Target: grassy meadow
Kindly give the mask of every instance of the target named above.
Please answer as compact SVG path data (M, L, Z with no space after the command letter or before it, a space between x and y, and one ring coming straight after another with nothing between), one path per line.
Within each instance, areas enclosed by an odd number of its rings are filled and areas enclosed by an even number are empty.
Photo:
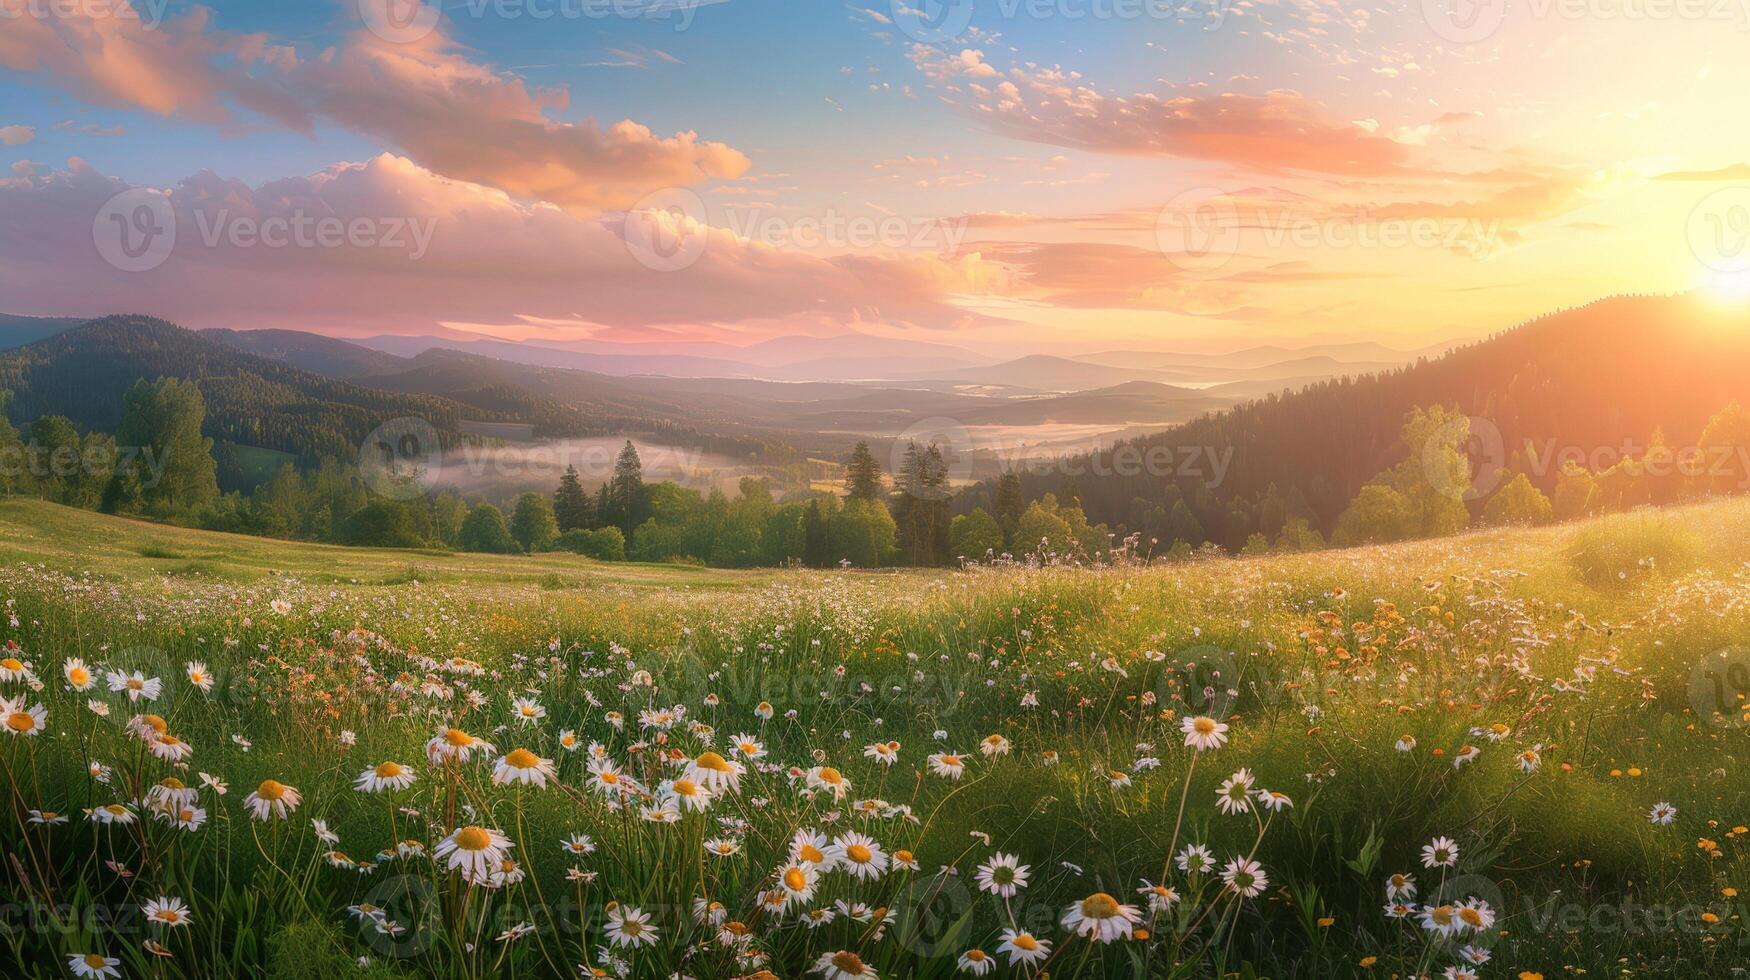
M1345 551L1097 569L1012 567L949 572L752 572L302 545L131 522L35 502L0 501L0 655L6 893L0 974L25 977L937 977L1730 976L1743 968L1746 935L1737 889L1750 889L1750 795L1743 699L1750 691L1750 501L1730 500L1567 525Z

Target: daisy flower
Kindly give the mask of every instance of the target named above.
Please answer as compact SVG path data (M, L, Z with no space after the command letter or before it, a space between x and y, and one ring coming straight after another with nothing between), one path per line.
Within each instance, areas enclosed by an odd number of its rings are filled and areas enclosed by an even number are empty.
M1143 886L1137 890L1138 895L1146 896L1150 913L1160 913L1169 911L1179 900L1179 896L1172 887L1164 885L1155 885L1143 880Z
M1216 861L1212 853L1206 846L1199 844L1190 844L1183 848L1175 858L1175 862L1181 871L1191 874L1207 873L1216 867Z
M1667 802L1659 802L1654 805L1649 812L1649 820L1653 825L1667 826L1674 822L1677 814L1677 808Z
M613 946L626 946L634 948L657 942L658 929L650 923L651 915L637 908L622 909L616 904L610 903L605 931Z
M838 837L833 846L832 852L837 864L854 877L872 879L880 877L888 868L889 858L873 838L856 832L849 832Z
M750 760L757 760L764 757L767 753L765 744L750 734L739 733L731 737L730 741L735 751L743 757Z
M1251 811L1250 797L1253 789L1254 777L1249 769L1243 768L1222 783L1218 790L1217 803L1223 814L1245 814Z
M1436 838L1422 848L1422 863L1425 868L1446 867L1455 867L1460 850L1455 842L1449 838L1443 836Z
M24 696L20 696L13 700L0 699L0 718L3 718L6 731L11 735L33 737L40 735L46 724L46 710L42 705L26 706Z
M534 723L546 717L546 710L532 698L514 698L512 705L512 713L521 723Z
M808 770L806 774L806 783L809 788L832 791L835 799L843 799L851 789L851 784L838 769L828 766L818 766Z
M1037 964L1050 955L1050 941L1038 939L1029 932L1005 929L1002 934L1002 938L997 951L1007 955L1011 966Z
M285 819L291 811L295 810L301 801L301 796L296 789L271 779L266 779L261 782L255 792L245 797L244 804L252 810L255 819L265 821L274 818Z
M494 745L457 728L446 728L441 730L427 743L426 752L433 765L451 761L467 763L475 752L491 753L497 750Z
M465 880L475 884L488 883L492 872L501 865L513 844L510 839L498 831L474 825L459 827L434 848L434 857L451 869L459 871Z
M186 664L186 675L189 683L204 692L210 692L214 684L214 679L204 663L199 661Z
M149 701L157 701L162 690L162 681L157 678L145 678L141 672L136 671L131 674L120 671L111 671L105 675L111 693L126 693L131 703L143 697Z
M119 959L106 956L100 953L68 954L67 961L68 968L76 977L89 978L120 977L119 967Z
M1008 739L1000 734L992 734L983 739L980 744L980 751L986 758L1002 755L1008 755L1012 750L1012 744Z
M1229 861L1221 873L1221 879L1228 888L1243 897L1250 898L1255 897L1263 891L1269 884L1268 876L1260 864L1248 858L1236 858Z
M778 887L784 894L786 904L804 904L811 900L817 886L819 871L812 863L804 861L793 861L778 869L776 876Z
M512 750L500 759L495 767L492 779L493 785L528 784L545 789L548 777L556 778L553 760L542 758L523 748Z
M1417 887L1413 874L1398 873L1392 875L1386 880L1385 887L1387 898L1393 901L1413 899L1417 893Z
M370 793L405 790L415 781L416 775L412 770L392 761L385 761L365 770L355 779L355 791Z
M1227 740L1228 726L1208 716L1197 716L1183 719L1180 730L1185 735L1184 744L1199 751L1212 750L1221 747Z
M992 858L978 866L975 880L981 890L1005 898L1012 898L1021 889L1027 886L1031 866L1019 864L1018 856L997 852Z
M995 960L981 949L974 948L963 952L957 961L958 968L962 971L977 976L982 976L995 968Z
M702 787L710 794L733 793L739 791L739 780L747 771L743 764L727 759L715 751L705 751L695 758L688 765L686 778Z
M188 925L193 915L180 898L162 897L147 902L142 908L147 921L173 928Z
M665 782L659 787L659 793L664 799L677 805L682 809L694 812L702 812L710 808L713 794L699 782L687 777Z
M1110 893L1098 892L1068 906L1060 920L1062 926L1074 934L1085 936L1097 943L1109 943L1121 938L1129 938L1141 916L1137 907L1119 903Z
M71 658L64 663L62 670L63 676L70 688L77 692L84 692L89 690L94 684L96 680L91 670L81 658Z
M855 953L847 950L842 950L835 952L822 954L815 962L810 972L823 974L824 980L877 980L879 974Z
M897 761L899 745L897 741L871 743L865 748L864 756L875 760L885 765L891 766Z
M963 758L953 753L937 753L929 756L927 760L931 770L935 775L957 781L965 773L965 763Z

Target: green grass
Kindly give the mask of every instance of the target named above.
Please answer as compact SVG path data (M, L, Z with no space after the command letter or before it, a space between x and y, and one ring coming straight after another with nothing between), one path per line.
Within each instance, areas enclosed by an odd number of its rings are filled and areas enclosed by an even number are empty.
M609 901L651 911L659 942L617 955L636 976L803 976L821 954L852 949L886 977L946 977L968 947L995 954L1001 928L1024 927L1057 945L1052 977L1439 975L1467 943L1491 951L1483 975L1717 976L1737 963L1744 935L1729 888L1745 889L1750 787L1735 763L1750 746L1738 717L1749 680L1750 575L1750 501L1726 501L1539 530L1498 531L1387 547L1138 568L812 573L597 564L575 556L496 557L304 545L141 524L30 502L2 501L0 521L0 640L15 640L42 687L5 682L0 691L49 711L45 735L2 738L11 805L0 826L14 907L41 910L34 926L0 932L7 974L62 977L65 954L103 949L131 976L331 976L366 956L375 975L549 976L600 963ZM607 806L560 732L573 731L649 788L682 773L659 750L689 758L749 731L770 754L708 812L661 825ZM1066 906L1101 890L1130 903L1187 841L1206 843L1221 862L1255 852L1271 881L1259 896L1237 901L1209 877L1170 872L1180 905L1145 922L1151 937L1094 946L1057 923ZM820 876L819 894L780 921L757 908L796 830L862 831L920 866L865 882L838 871ZM504 831L527 877L503 888L472 888L428 859L377 853L403 839L433 845L469 821ZM148 817L126 829L99 829L80 809L135 798L168 774L196 787L203 771L230 783L226 795L199 790L208 822L192 833ZM1386 875L1413 871L1423 902L1481 897L1498 917L1491 929L1445 941L1382 914ZM160 701L67 690L60 669L68 657L163 680ZM1294 803L1268 820L1220 812L1216 789L1241 766ZM450 772L425 764L424 744L445 723L495 742L499 752ZM556 761L557 780L545 790L491 785L492 761L517 746ZM124 724L147 709L195 749L184 772L152 757ZM1000 849L1031 866L1029 886L1008 903L977 891L976 867ZM195 913L189 928L104 923L161 894L184 898ZM387 758L414 767L419 781L390 801L352 790L360 771ZM288 821L253 822L242 799L269 777L304 794ZM715 900L750 936L738 957L691 917L695 898ZM1212 753L1186 749L1178 719L1205 712L1227 721L1232 741ZM816 930L796 919L837 899L889 910L884 929L843 916ZM853 790L836 802L789 774L822 764L842 770ZM388 939L346 913L360 901L382 906L404 932ZM1418 853L1436 835L1459 842L1456 868L1424 869ZM932 776L925 756L952 748L971 759L961 781ZM686 707L672 730L639 729L640 709ZM353 867L330 866L313 819L331 825ZM65 826L25 825L28 807L72 813ZM891 769L863 756L868 743L902 743ZM184 678L188 662L205 662L217 683L205 693ZM511 710L515 697L535 697L546 717L525 724ZM590 834L598 849L578 858L559 848L570 833ZM438 662L454 656L480 663L483 675L446 673ZM1000 733L1013 754L984 758L977 746ZM703 854L709 838L735 839L735 857ZM1658 801L1679 809L1670 827L1647 820ZM521 921L537 931L513 943L494 938ZM87 776L92 759L113 767L107 786ZM1516 761L1534 748L1540 765L1527 775Z

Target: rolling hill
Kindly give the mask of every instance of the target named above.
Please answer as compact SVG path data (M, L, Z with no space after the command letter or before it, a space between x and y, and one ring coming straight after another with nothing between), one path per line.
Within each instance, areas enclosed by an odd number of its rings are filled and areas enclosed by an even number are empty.
M205 431L216 440L280 451L312 461L326 455L350 459L365 436L381 422L400 416L423 416L447 439L459 438L462 420L519 421L508 413L487 411L446 398L420 393L392 393L330 378L227 346L161 320L140 316L111 316L90 322L0 354L0 388L14 393L7 413L16 423L49 414L65 415L82 428L113 431L122 418L124 394L135 381L169 376L197 383L207 403Z
M1404 457L1399 435L1405 415L1417 407L1445 404L1482 421L1472 427L1499 432L1501 452L1509 455L1530 440L1547 450L1574 449L1607 466L1625 445L1645 447L1658 430L1671 446L1691 445L1709 419L1732 401L1750 403L1750 309L1723 307L1701 296L1618 297L1543 317L1439 357L1378 374L1317 382L1290 394L1272 394L1123 444L1125 452L1226 455L1231 461L1218 478L1210 467L1164 474L1072 475L1111 471L1112 451L1102 452L1099 467L1085 456L1021 475L1029 500L1048 492L1080 498L1090 520L1138 529L1151 511L1185 501L1213 539L1230 545L1270 487L1299 500L1315 523L1327 529L1364 482ZM960 506L988 505L994 489L986 484L966 496Z

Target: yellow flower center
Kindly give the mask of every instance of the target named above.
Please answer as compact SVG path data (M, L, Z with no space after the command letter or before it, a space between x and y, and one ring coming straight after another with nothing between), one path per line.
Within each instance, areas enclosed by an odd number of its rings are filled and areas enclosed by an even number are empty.
M832 767L822 767L819 772L819 779L823 782L835 785L841 783L843 779L842 775L839 771Z
M387 779L398 777L404 772L404 768L395 762L390 761L386 761L375 767L374 771L376 776Z
M1200 717L1194 720L1193 727L1198 733L1206 735L1212 733L1215 729L1215 723L1212 719L1205 717Z
M824 856L823 852L811 844L803 844L798 851L798 855L800 859L819 864L824 862Z
M845 849L846 856L855 863L862 864L870 862L873 858L873 854L870 848L860 843L853 843Z
M679 779L674 782L673 789L677 795L690 797L698 794L699 790L698 786L690 780L686 779Z
M34 716L26 712L16 711L9 714L6 721L7 727L16 732L28 732L34 730L36 726L36 721Z
M261 799L273 801L281 799L285 794L287 787L271 778L263 781L258 787L256 794Z
M1036 951L1039 945L1037 940L1029 934L1024 933L1014 937L1011 941L1012 945L1018 949L1029 952Z
M90 681L90 674L85 668L74 668L68 672L68 679L74 686L83 687Z
M185 784L173 775L162 779L159 785L169 790L180 790L185 788Z
M449 728L444 735L444 739L447 744L454 747L466 747L472 745L474 741L474 737L456 728Z
M805 872L799 868L791 867L784 873L784 883L790 890L799 892L805 889L807 881Z
M505 763L513 768L524 769L532 769L538 767L540 760L536 755L525 749L519 748L512 751L505 756Z
M840 971L854 975L861 975L865 970L865 966L862 960L856 954L849 951L841 951L834 954L831 958L832 965Z
M981 962L986 958L986 954L982 950L976 949L966 951L965 955L967 959L973 962Z
M94 953L87 953L82 958L87 967L94 969L105 969L108 965L106 957L100 954Z
M15 658L6 658L0 661L0 666L9 671L20 671L24 668L22 662Z
M160 735L167 733L167 722L160 716L153 714L145 714L140 716L140 722Z
M490 834L485 830L477 826L468 826L457 832L454 839L457 847L462 850L473 852L485 851L491 844Z
M698 756L695 760L695 764L698 768L723 773L729 773L733 771L725 758L715 752L707 751ZM743 743L743 751L748 753L747 743Z
M1092 894L1081 902L1081 911L1085 917L1096 919L1106 919L1116 917L1119 911L1119 905L1115 898L1105 892Z

